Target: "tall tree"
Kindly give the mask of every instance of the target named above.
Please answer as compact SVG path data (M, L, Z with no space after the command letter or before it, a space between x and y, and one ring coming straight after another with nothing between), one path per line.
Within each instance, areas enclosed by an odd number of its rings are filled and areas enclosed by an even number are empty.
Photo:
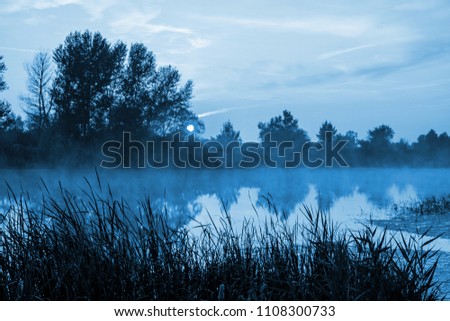
M350 148L355 149L359 147L359 143L358 134L354 131L350 130L345 133L345 135L339 135L337 136L341 136L337 138L339 139L348 141L347 142L347 147Z
M235 130L230 120L228 120L228 121L224 123L219 133L214 140L219 142L223 145L221 146L225 146L229 143L235 141L239 143L241 142L240 133L240 132Z
M325 142L326 134L327 132L331 132L333 140L337 139L336 138L337 131L335 127L333 126L331 122L325 121L321 126L319 130L319 133L315 136L317 136L319 142L323 144Z
M99 32L93 33L86 31L82 33L78 32L71 33L66 37L65 42L56 49L53 56L56 67L56 76L52 92L55 104L57 121L66 130L66 134L77 136L87 136L91 130L101 130L105 125L113 99L113 90L114 79L120 72L126 53L126 47L121 41L112 46Z
M112 127L116 129L129 131L133 130L137 130L143 127L144 114L150 103L150 90L156 75L156 67L155 58L152 51L148 50L146 46L141 43L137 43L131 45L126 65L123 72L121 82L119 88L117 104L112 111L111 117Z
M34 58L31 64L25 65L28 76L27 86L28 88L28 94L24 96L21 96L21 100L27 105L24 110L28 117L28 128L37 130L39 134L50 125L50 116L52 108L51 96L50 95L52 75L51 63L51 59L49 54L45 52L39 52Z
M265 123L260 122L258 125L258 129L260 130L259 136L262 141L266 134L270 133L272 139L278 142L287 141L291 141L295 142L300 145L309 140L309 138L305 130L299 128L298 124L298 120L294 118L290 111L284 110L282 115L271 118L269 122Z
M7 101L2 99L0 102L0 131L7 131L11 130L14 126L15 120L15 116L12 111L10 105ZM7 69L5 64L3 61L3 56L0 56L0 93L8 88L6 82L4 78L4 74Z
M0 104L0 132L5 131L10 131L14 129L16 124L16 117L12 111L11 108L10 104L6 101L1 99Z
M450 154L450 142L448 136L445 132L440 135L437 134L435 130L431 129L426 135L420 135L417 140L413 147L417 158L421 158L423 162L437 164L447 158L447 163L449 163L448 158Z
M368 135L369 144L374 148L377 149L382 150L389 149L392 143L392 140L394 136L394 132L392 128L387 125L383 124L373 129L374 130L369 130Z
M177 69L170 66L159 67L150 92L150 103L145 113L146 120L152 134L161 137L167 137L176 133L185 133L186 125L193 124L196 133L202 133L204 130L204 125L202 121L198 119L197 115L190 110L191 105L190 101L192 97L193 82L189 80L182 86L180 86L181 75Z
M391 165L397 162L394 146L392 140L394 136L394 132L392 128L387 125L380 125L371 130L368 131L368 140L360 140L362 161L362 165L376 165L381 166Z
M431 129L426 135L420 135L418 138L418 142L419 144L424 146L426 149L431 150L438 148L440 144L439 143L439 137L435 130Z

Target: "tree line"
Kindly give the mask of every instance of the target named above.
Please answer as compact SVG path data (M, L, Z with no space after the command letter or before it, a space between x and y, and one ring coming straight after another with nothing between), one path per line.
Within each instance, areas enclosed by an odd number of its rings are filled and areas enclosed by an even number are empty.
M70 33L62 44L55 49L52 56L44 52L38 53L32 62L26 66L28 75L28 93L21 97L27 117L25 121L12 112L10 104L3 99L0 104L0 143L2 147L0 157L6 164L19 166L26 165L25 158L45 163L57 158L77 159L81 162L89 157L98 143L116 136L123 131L130 131L141 137L168 137L177 132L184 131L187 123L192 123L198 134L204 131L204 125L190 109L193 86L192 80L181 84L181 74L175 67L169 66L157 67L154 53L141 43L134 43L128 48L122 41L112 44L99 33L87 31ZM1 56L0 61L0 91L8 89L3 77L6 67Z
M32 62L26 65L27 79L27 93L20 97L24 107L25 120L15 114L6 100L0 100L0 165L4 167L17 167L75 165L86 165L98 160L101 146L106 140L121 139L123 132L130 132L136 140L169 140L177 133L184 137L194 134L199 138L204 131L204 124L191 109L191 101L193 93L193 81L182 83L180 72L173 66L157 66L154 53L142 43L133 43L129 48L122 42L111 43L98 32L86 32L72 32L51 54L44 52L37 53ZM328 135L334 142L347 141L341 153L350 166L450 166L450 139L446 132L439 134L432 130L412 143L402 140L393 142L394 130L385 124L368 131L367 138L359 139L355 132L338 133L335 127L328 120L322 124L315 138L311 138L289 111L285 110L282 114L258 125L260 139L263 143L269 133L272 140L279 144L285 141L293 142L293 150L300 149L303 144L322 144ZM235 130L231 122L227 120L216 137L201 138L202 142L217 141L223 146L231 142L243 144L239 131ZM6 66L0 54L0 92L8 89L4 76Z

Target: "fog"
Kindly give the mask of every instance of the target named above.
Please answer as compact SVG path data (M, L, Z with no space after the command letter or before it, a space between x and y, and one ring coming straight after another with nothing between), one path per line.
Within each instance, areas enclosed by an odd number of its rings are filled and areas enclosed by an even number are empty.
M267 207L268 200L287 216L294 214L304 205L329 211L331 216L338 219L350 215L360 214L368 216L392 206L431 196L438 196L450 193L450 169L382 169L352 168L335 170L331 169L261 169L251 170L157 170L153 169L143 170L63 170L0 170L0 176L4 181L0 186L0 198L5 205L9 188L17 195L23 195L38 205L43 195L48 193L53 197L59 198L62 188L79 197L83 195L82 191L93 188L98 194L106 196L110 189L116 199L124 199L131 207L138 206L138 202L149 197L153 208L157 211L166 210L185 223L205 209L214 214L219 213L222 206L227 210L233 208L233 216L244 216L249 214L242 204L244 198L260 208Z
M186 226L195 234L198 226L213 223L220 226L225 211L229 214L237 231L245 220L262 225L272 218L285 220L290 225L305 219L303 214L304 206L314 209L322 208L337 225L353 230L361 228L363 224L374 224L395 234L401 231L406 235L416 235L430 229L428 237L443 234L435 243L435 248L441 250L442 255L437 273L437 279L447 280L450 266L450 213L443 214L419 215L407 211L404 207L426 197L450 195L450 169L427 168L413 169L352 168L335 170L331 169L261 169L248 170L155 170L107 170L103 169L81 170L0 170L0 176L3 181L0 186L0 213L7 213L12 195L25 198L30 206L39 207L46 195L61 201L62 191L70 193L81 201L88 196L83 193L92 190L101 197L107 198L111 192L113 199L126 201L132 211L138 212L139 202L149 198L154 212L167 213L173 224ZM450 290L450 284L444 284L444 288Z

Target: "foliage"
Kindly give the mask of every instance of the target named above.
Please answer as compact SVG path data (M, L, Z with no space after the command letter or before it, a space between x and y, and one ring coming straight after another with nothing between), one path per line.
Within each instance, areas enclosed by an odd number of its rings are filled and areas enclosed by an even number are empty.
M150 99L150 104L145 116L148 123L153 134L159 137L169 137L178 132L185 133L185 129L188 124L193 124L195 129L196 133L201 134L204 130L204 125L190 109L190 101L192 97L193 85L193 81L187 81L184 86L180 86L181 75L178 70L169 65L159 68L154 82L152 87Z
M332 137L334 141L336 138L337 131L335 127L333 126L331 122L325 121L321 126L317 135L318 140L320 143L324 143L325 141L326 133L329 132L331 133L331 137Z
M28 93L22 97L27 115L26 124L13 113L11 106L6 100L0 99L0 145L0 166L49 166L69 164L77 166L90 165L100 157L101 146L108 140L121 140L124 132L131 132L135 140L157 142L173 140L175 134L180 133L182 139L193 137L200 138L205 128L204 124L192 110L193 83L190 79L183 83L181 73L173 66L157 66L154 53L142 43L132 43L129 49L121 41L112 44L98 32L94 33L87 30L83 33L78 31L69 34L53 53L54 71L48 54L42 52L37 54L32 62L27 66L28 78ZM270 159L263 159L284 165L284 160L295 160L304 147L312 147L311 159L323 158L325 153L342 141L346 142L340 154L349 166L417 166L450 167L450 138L446 132L438 133L432 129L426 135L420 135L415 143L402 139L394 143L394 129L384 124L369 130L366 138L359 139L353 130L342 134L328 121L323 122L316 135L318 142L311 141L306 131L299 127L299 122L290 111L285 110L268 121L258 123L259 137L262 144L254 150L261 156L262 150L271 149ZM224 143L235 142L244 145L238 132L228 120L214 140ZM0 92L8 88L4 78L6 66L0 55ZM326 132L332 132L333 143L321 149L319 143L324 145ZM243 155L234 155L233 160L236 165ZM187 129L188 125L194 127L194 137ZM227 154L239 154L228 149ZM247 142L250 149L253 143ZM279 154L274 148L280 148Z
M3 131L9 131L13 129L14 128L15 120L15 116L11 110L11 106L8 102L3 100L4 101L0 101L0 132Z
M411 212L422 215L433 214L450 214L450 194L446 195L439 197L433 196L424 198L424 199L417 201L411 203L406 206L406 209Z
M303 143L309 140L306 131L298 127L298 120L294 118L291 112L287 110L283 110L283 114L270 119L270 121L266 123L261 122L258 124L258 128L260 131L259 136L262 141L266 134L270 133L272 139L278 142L289 141L287 140Z
M142 43L136 43L131 45L126 65L122 67L122 72L118 86L116 106L111 110L110 125L115 131L138 131L144 129L144 116L150 105L150 91L156 76L156 61L153 53Z
M7 69L5 64L3 60L3 56L1 54L0 57L0 92L3 91L7 89L7 85L5 80L4 78L4 74Z
M228 120L228 121L224 123L220 131L220 132L213 140L220 142L222 146L226 146L228 143L232 142L236 142L241 143L242 141L240 137L240 132L235 130L230 120Z
M126 52L124 43L119 42L112 46L99 32L92 34L89 30L82 33L78 32L70 33L66 38L65 43L59 46L54 52L54 61L56 65L56 75L52 92L55 104L57 121L60 129L67 137L74 137L87 136L91 130L98 131L105 127L105 118L112 104L111 89L114 76L118 74Z

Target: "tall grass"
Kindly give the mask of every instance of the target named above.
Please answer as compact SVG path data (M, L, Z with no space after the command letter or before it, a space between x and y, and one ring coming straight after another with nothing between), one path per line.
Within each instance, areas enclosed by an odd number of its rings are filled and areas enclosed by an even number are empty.
M0 267L0 299L5 300L433 300L442 298L434 278L437 262L436 252L428 248L433 240L425 242L420 238L393 237L371 226L362 226L359 232L346 231L336 227L324 213L305 207L306 222L289 225L277 213L262 225L247 220L238 230L233 224L231 214L224 212L219 223L198 225L200 232L193 233L186 227L172 225L167 213L154 213L148 198L139 204L138 209L133 209L122 199L115 199L110 191L106 196L99 195L91 188L80 198L60 188L61 197L44 196L40 205L31 207L24 197L11 196L11 208L5 213L2 225Z
M406 206L407 210L413 213L424 215L429 214L450 214L450 194L447 195L443 195L439 197L433 196L425 198L419 201L414 202Z

